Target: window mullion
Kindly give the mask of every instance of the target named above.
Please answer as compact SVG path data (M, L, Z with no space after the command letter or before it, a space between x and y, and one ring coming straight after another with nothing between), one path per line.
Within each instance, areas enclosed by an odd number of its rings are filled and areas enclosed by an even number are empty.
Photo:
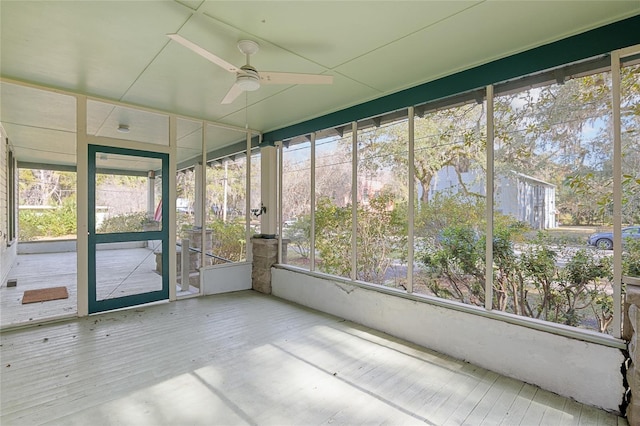
M415 146L415 114L414 107L409 107L408 110L408 210L408 236L407 247L408 251L407 256L407 280L406 291L413 294L413 270L415 253L414 252L414 235L415 213L414 209L415 203L415 154L414 150Z
M487 104L486 111L486 134L487 138L486 145L486 218L486 241L485 264L486 268L485 273L485 309L492 310L493 292L493 220L494 198L494 95L493 86L489 84L486 88L486 100Z
M355 120L352 124L352 201L352 227L351 250L351 279L356 281L357 275L357 213L358 201L357 197L358 191L357 173L358 161L357 150L358 152L357 135L358 126Z
M611 57L612 101L613 153L613 208L614 212L613 219L614 231L613 251L614 268L613 289L613 307L614 311L613 324L613 336L617 338L621 338L621 293L622 271L622 242L621 238L622 220L622 158L621 125L620 106L621 96L620 55L619 51L613 51Z

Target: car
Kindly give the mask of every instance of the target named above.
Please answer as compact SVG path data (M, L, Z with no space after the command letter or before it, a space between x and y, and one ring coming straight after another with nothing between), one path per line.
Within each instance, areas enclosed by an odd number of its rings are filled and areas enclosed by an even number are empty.
M588 244L595 247L606 250L610 250L613 249L613 232L601 232L590 235L588 238ZM628 238L640 239L640 226L630 226L622 229L622 238L623 242Z
M297 218L292 218L294 219L289 219L284 221L283 224L284 227L288 227L292 226L296 224L298 220Z

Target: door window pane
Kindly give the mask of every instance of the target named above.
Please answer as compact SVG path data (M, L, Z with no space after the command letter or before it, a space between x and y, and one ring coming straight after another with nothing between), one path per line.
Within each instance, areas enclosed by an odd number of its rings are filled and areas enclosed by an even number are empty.
M155 230L160 230L161 224L156 214L157 207L155 193L156 181L149 178L162 170L162 159L98 152L96 156L96 179L95 220L97 233L110 233L139 232Z
M156 260L157 255L146 246L146 241L136 242L106 243L96 245L96 300L98 301L162 290L161 260Z

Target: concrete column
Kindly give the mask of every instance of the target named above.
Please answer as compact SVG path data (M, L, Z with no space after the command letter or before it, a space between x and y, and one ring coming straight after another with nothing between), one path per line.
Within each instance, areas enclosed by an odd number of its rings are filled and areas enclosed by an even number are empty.
M208 229L204 232L205 240L203 244L202 239L202 231L199 229L192 229L184 231L190 242L190 246L198 251L191 251L192 262L191 260L191 271L198 271L201 267L210 265L213 263L211 257L205 256L203 263L201 259L200 252L209 253L213 252L212 235L212 230Z
M623 277L623 281L626 285L626 290L624 308L623 331L623 338L628 341L629 360L626 375L629 388L625 396L627 400L628 404L626 412L626 416L630 425L636 425L640 424L640 350L638 344L640 329L640 278Z
M271 294L271 267L277 263L278 239L258 238L252 238L251 241L253 253L252 268L252 289L267 294ZM286 262L287 244L289 240L283 240L282 244L283 258L283 262Z
M278 239L251 238L253 256L252 265L252 289L265 294L271 294L271 267L277 263L277 259Z
M263 212L260 217L261 221L261 233L265 236L275 236L276 232L277 210L277 151L276 147L268 146L261 148L261 197L262 205L266 208L266 212Z

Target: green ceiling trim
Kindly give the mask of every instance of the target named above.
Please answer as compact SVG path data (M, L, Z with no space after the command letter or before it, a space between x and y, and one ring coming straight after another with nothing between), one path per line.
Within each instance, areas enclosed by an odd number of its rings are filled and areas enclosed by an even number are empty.
M632 17L542 46L457 73L411 88L317 118L265 133L262 145L273 145L276 141L283 140L317 131L326 129L400 109L447 97L501 82L596 56L610 53L611 51L640 43L640 14Z

